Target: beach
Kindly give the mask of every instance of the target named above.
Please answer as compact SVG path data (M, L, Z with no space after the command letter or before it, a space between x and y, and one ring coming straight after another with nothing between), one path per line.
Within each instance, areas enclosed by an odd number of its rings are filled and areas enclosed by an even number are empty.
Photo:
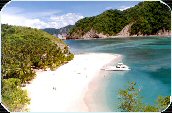
M32 80L30 84L27 84L25 88L28 92L29 97L31 98L30 105L28 105L28 108L30 112L82 112L86 112L90 111L85 101L89 102L89 98L88 85L90 88L90 83L95 79L101 75L101 70L104 66L109 65L113 62L114 65L115 61L117 64L122 58L122 56L118 54L96 53L85 53L87 54L83 54L75 55L73 60L61 66L57 69L53 71L48 70L48 71L37 70L35 79ZM92 83L96 88L96 83ZM85 98L85 97L87 93L87 98Z

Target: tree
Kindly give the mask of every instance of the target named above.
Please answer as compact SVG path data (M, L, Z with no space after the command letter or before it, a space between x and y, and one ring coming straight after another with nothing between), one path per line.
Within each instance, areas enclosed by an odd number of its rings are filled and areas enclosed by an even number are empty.
M29 99L27 96L27 92L22 90L20 86L30 81L35 77L35 72L32 70L37 69L44 69L49 68L53 70L54 69L65 63L65 62L73 59L73 54L69 52L69 49L65 43L61 40L41 30L25 27L8 25L4 24L2 26L2 81L2 103L8 107L10 111L24 111L23 107L29 103Z
M8 78L16 78L20 79L22 83L26 83L26 82L31 80L35 77L35 73L32 68L38 68L42 69L49 68L54 69L61 65L66 61L72 60L71 54L69 51L69 49L66 44L59 39L43 31L26 27L16 26L12 26L3 24L2 27L2 35L3 33L2 42L2 77L7 79Z
M135 82L131 82L131 84L130 82L128 88L119 90L119 92L120 98L119 98L121 102L119 108L121 110L127 112L160 112L166 108L170 103L170 97L168 96L164 96L166 97L159 96L156 102L156 105L152 106L154 105L147 105L142 102L142 98L139 93L141 91L136 88L136 84Z
M157 100L158 106L160 112L164 110L166 107L167 109L167 107L170 103L170 96L162 97L164 96L159 96Z
M26 107L27 104L29 104L30 100L27 95L27 93L24 89L23 91L20 86L21 84L20 80L15 78L11 78L9 79L3 79L2 82L2 102L10 111L17 112L22 111L26 111L25 107Z
M102 33L108 36L112 36L117 34L118 33L127 25L131 23L134 23L131 27L130 34L133 35L151 35L157 34L159 30L170 30L171 20L171 13L168 7L158 1L144 1L135 6L130 8L123 11L120 11L116 9L113 9L105 11L97 16L89 17L84 18L76 22L75 26L70 30L68 38L80 38L86 33L91 30L93 30L98 33Z
M124 90L120 90L119 92L121 103L119 108L126 112L132 112L130 111L134 112L140 109L142 108L139 108L143 106L141 102L141 98L139 94L139 89L138 91L135 87L136 83L134 82L132 82L130 83L128 88Z

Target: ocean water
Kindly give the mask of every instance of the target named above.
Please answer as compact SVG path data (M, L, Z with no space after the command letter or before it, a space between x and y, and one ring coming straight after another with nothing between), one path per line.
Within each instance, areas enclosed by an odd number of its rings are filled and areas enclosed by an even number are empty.
M82 40L66 40L65 42L69 45L71 50L74 54L95 52L96 53L108 53L121 54L123 57L122 62L127 65L132 69L126 72L117 72L113 71L108 73L105 77L100 77L101 83L99 89L95 91L92 95L94 102L89 106L92 106L92 111L121 111L118 109L120 101L118 93L119 89L123 89L127 87L128 83L133 81L137 83L137 87L141 90L140 94L143 98L144 103L153 105L158 96L171 96L171 39L167 37L162 38L158 37L144 37L140 38L136 38L116 39L104 39ZM103 107L105 109L99 109Z

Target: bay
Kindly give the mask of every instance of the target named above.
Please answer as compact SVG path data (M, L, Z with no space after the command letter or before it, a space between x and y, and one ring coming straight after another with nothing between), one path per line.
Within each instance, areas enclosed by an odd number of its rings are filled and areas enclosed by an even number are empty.
M99 111L99 107L105 107L104 111L121 111L118 109L120 101L118 93L119 89L123 89L127 87L128 83L133 81L137 83L137 88L140 88L140 93L143 98L144 103L153 105L158 96L171 96L171 38L167 37L144 37L138 38L130 38L108 39L103 39L81 40L67 40L65 41L69 46L71 50L74 54L91 53L108 53L121 54L123 57L122 62L127 65L132 69L126 72L117 72L113 71L108 73L103 79L103 76L100 84L101 88L91 95L95 101L94 105L94 111ZM98 93L101 96L97 96Z

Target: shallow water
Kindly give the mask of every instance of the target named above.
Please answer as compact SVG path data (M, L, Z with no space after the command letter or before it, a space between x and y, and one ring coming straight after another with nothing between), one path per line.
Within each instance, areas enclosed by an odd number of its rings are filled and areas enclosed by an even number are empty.
M84 40L66 40L65 42L69 45L72 52L76 54L83 53L91 52L102 53L111 53L120 54L124 56L122 62L127 65L132 69L126 72L110 72L106 76L101 78L101 84L98 84L102 87L95 91L92 95L95 103L92 104L94 111L120 111L118 108L119 104L118 93L119 89L126 88L128 82L134 81L137 83L138 87L141 91L141 95L143 98L143 102L147 104L154 104L157 97L161 95L164 96L171 95L171 42L170 38L146 37L145 38L111 39L106 39ZM102 105L106 109L99 110L98 108L102 107ZM99 96L96 95L99 94Z

